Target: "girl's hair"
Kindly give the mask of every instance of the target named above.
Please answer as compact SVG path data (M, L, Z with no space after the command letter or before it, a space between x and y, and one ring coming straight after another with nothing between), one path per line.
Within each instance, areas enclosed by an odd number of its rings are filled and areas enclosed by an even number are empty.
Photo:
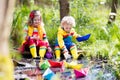
M35 16L39 16L41 21L40 25L43 26L44 26L44 24L42 20L41 14L39 10L34 10L30 12L28 21L28 25L32 26L31 25L33 24L33 20Z
M75 19L71 16L67 16L63 17L63 19L61 21L61 27L63 27L62 24L64 23L71 24L74 28L75 26Z

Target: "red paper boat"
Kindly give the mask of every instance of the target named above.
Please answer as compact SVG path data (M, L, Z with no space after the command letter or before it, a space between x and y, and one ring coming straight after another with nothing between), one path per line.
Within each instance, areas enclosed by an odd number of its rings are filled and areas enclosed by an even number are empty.
M61 68L63 65L63 61L59 62L54 61L50 60L47 61L50 63L51 67L56 68Z
M87 68L83 68L85 69L75 70L74 71L76 78L84 77L88 74L88 70L90 69Z

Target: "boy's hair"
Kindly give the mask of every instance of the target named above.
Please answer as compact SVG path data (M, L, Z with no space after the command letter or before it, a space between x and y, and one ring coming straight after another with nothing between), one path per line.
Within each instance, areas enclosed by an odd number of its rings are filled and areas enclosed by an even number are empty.
M61 21L61 25L64 23L71 24L74 28L75 26L75 19L71 16L67 16L63 17L63 19ZM62 25L61 27L63 27Z
M28 25L32 25L33 24L33 20L35 16L40 16L41 24L41 26L44 26L44 24L42 20L41 14L39 10L35 10L31 11L29 16Z

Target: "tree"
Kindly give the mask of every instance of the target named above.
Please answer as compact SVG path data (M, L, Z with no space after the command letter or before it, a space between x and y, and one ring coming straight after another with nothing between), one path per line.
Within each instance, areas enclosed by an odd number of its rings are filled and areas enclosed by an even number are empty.
M12 80L14 80L13 75L13 66L11 58L10 59L9 48L8 41L10 32L10 28L12 21L13 17L12 19L13 15L12 17L13 13L14 5L15 1L13 0L1 0L0 3L0 19L1 17L0 22L0 80L9 80L7 79Z
M17 5L21 4L22 5L30 5L30 1L32 0L16 0Z
M69 13L69 4L68 0L59 0L60 8L60 21L65 15L66 17Z
M117 8L118 0L112 0L111 12L109 16L108 24L111 24L114 20L115 22L117 12Z

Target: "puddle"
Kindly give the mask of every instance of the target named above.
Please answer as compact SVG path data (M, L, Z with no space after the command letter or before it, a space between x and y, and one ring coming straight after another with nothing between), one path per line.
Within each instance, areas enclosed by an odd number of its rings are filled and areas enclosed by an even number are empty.
M51 70L56 74L54 75L58 77L55 79L59 80L116 80L115 76L113 75L112 71L111 71L107 68L105 67L107 66L106 62L104 66L100 64L104 64L102 63L99 64L93 64L89 65L91 66L87 76L85 77L78 78L76 79L75 77L74 70L72 69L67 69L63 72L60 71L60 68L51 68ZM40 70L37 66L36 68L36 64L35 62L31 60L32 61L28 60L28 61L26 60L22 62L17 61L19 62L16 63L20 65L18 66L19 65L15 66L15 75L14 73L15 80L44 80L42 76L45 71L46 70ZM84 63L85 66L89 64L89 62L85 60L81 61L80 62L80 63Z

